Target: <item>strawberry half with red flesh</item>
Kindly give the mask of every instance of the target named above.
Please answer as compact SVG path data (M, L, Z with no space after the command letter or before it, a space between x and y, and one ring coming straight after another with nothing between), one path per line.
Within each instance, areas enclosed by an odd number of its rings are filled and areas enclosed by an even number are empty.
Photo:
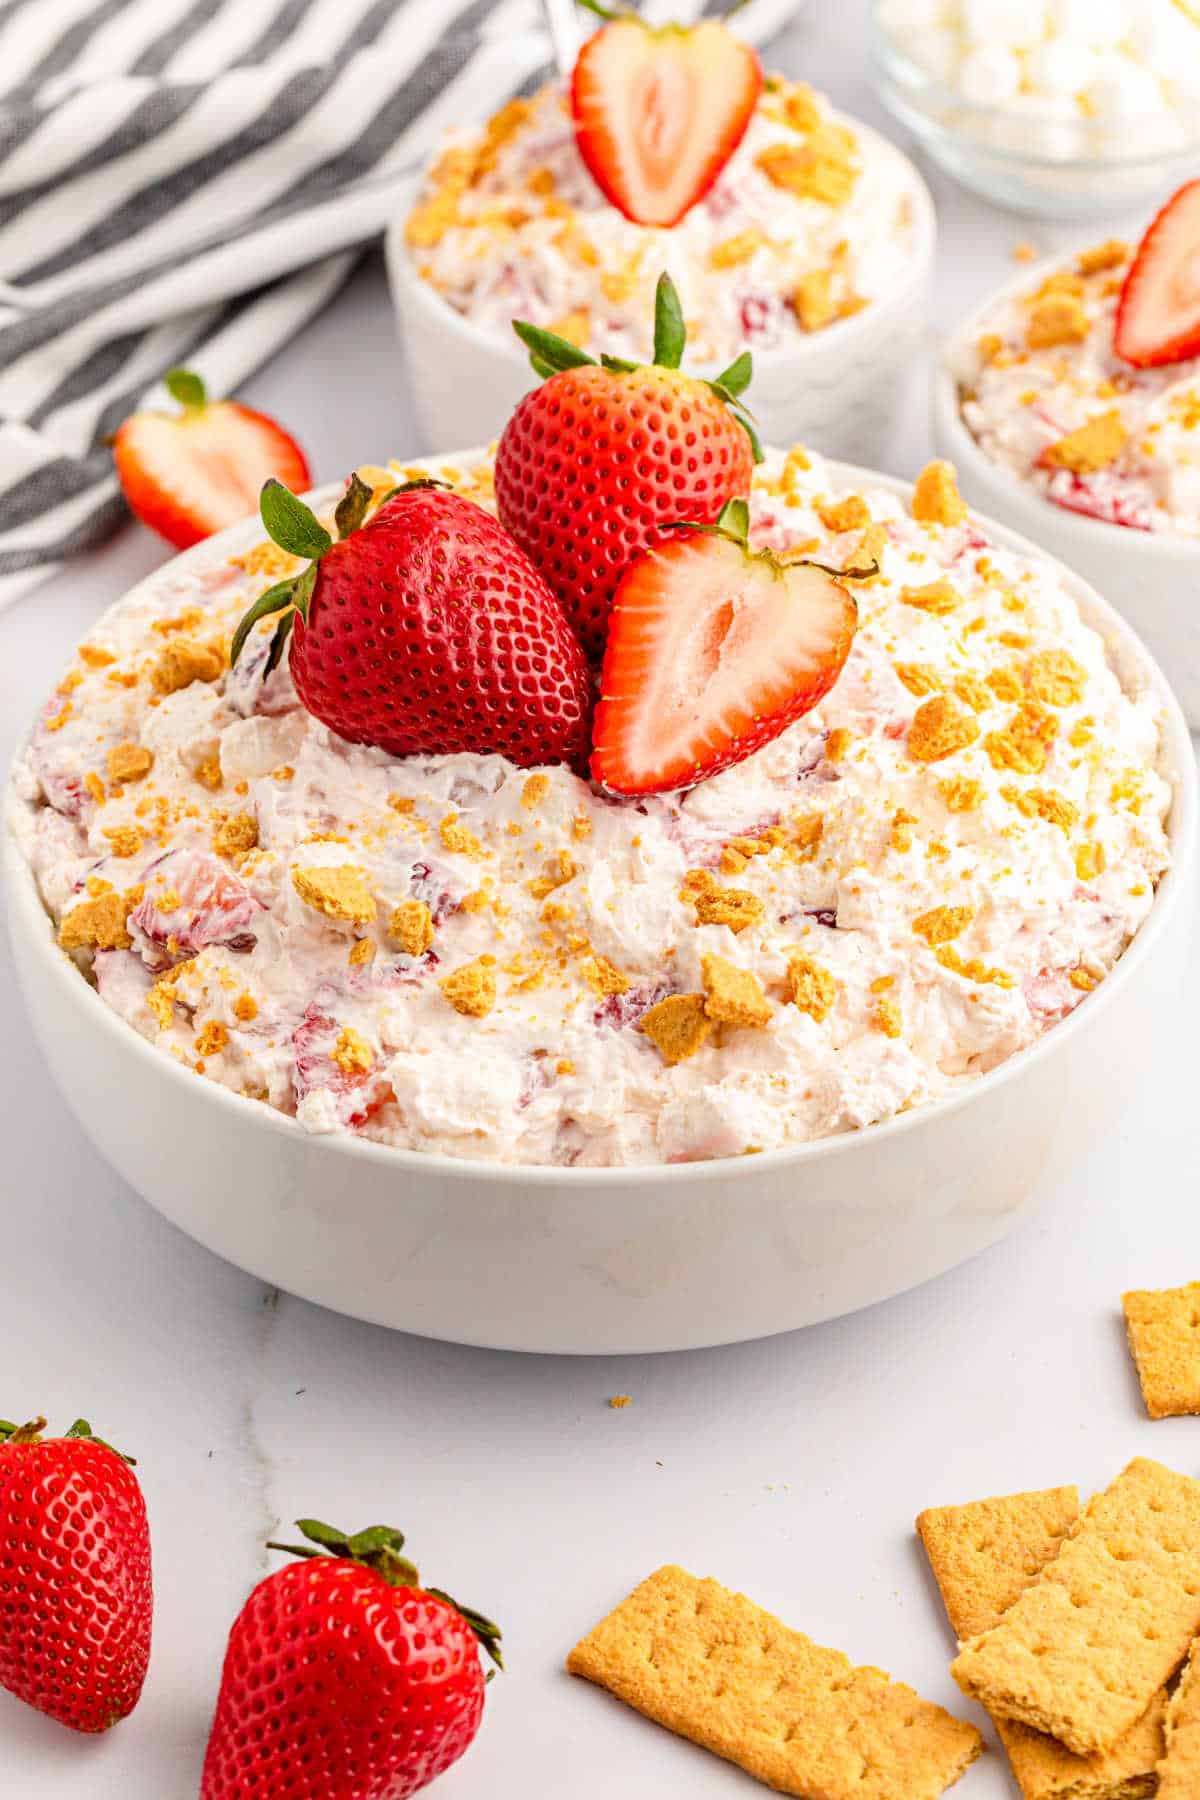
M208 401L202 380L191 371L176 369L164 376L164 385L181 406L179 414L142 410L126 419L112 439L116 468L129 508L143 523L178 548L185 548L255 512L262 484L272 476L291 488L304 491L311 485L307 459L294 439L268 416L231 400Z
M745 135L763 87L763 74L757 54L719 22L710 19L687 29L673 24L657 29L630 15L615 15L591 0L583 2L608 22L582 46L572 77L570 103L579 153L603 193L627 218L642 225L668 227L677 223L710 189Z
M745 759L777 737L829 693L845 664L857 626L856 602L833 573L819 565L749 550L747 504L738 500L725 509L716 529L680 529L667 541L638 559L624 576L614 601L595 722L591 775L605 788L618 795L647 795L690 786Z
M479 1647L500 1667L499 1629L437 1590L421 1588L416 1568L403 1556L403 1534L378 1526L351 1536L311 1519L297 1523L307 1541L303 1546L270 1545L302 1559L270 1575L254 1589L232 1629L201 1784L201 1800L406 1800L458 1760L471 1745L482 1719L485 1685Z
M1179 362L1200 355L1200 179L1184 185L1161 210L1144 235L1125 280L1117 308L1114 347L1118 356L1135 367L1151 367Z
M230 655L235 663L255 622L282 613L266 668L273 669L290 637L290 669L298 696L308 711L348 741L372 745L394 754L500 753L522 766L555 761L579 766L586 757L592 690L585 657L559 603L533 564L494 517L469 500L428 479L399 487L364 524L372 491L354 475L336 512L337 542L302 502L276 481L263 487L262 518L274 542L294 555L311 558L305 570L274 585L249 610L234 636Z
M520 401L499 442L495 463L495 492L500 519L550 582L594 663L602 658L612 597L629 563L680 518L713 524L728 501L748 493L760 446L742 400L753 371L747 352L711 383L681 372L686 333L677 292L665 273L657 289L653 365L640 365L605 355L600 364L568 341L521 321L514 325L544 383Z
M20 1427L0 1421L0 1686L66 1726L83 1733L102 1733L132 1712L140 1697L149 1661L152 1619L151 1549L145 1503L130 1461L91 1434L87 1421L78 1420L62 1438L46 1438L44 1418Z

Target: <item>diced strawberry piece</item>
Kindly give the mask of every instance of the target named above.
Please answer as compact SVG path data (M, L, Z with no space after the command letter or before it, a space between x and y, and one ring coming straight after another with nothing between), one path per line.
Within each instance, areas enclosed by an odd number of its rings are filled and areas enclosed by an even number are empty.
M155 411L136 412L121 425L112 444L117 472L130 509L146 525L178 548L186 547L254 513L263 483L274 476L296 491L305 492L311 480L305 456L293 438L268 416L232 401L207 401L202 381L192 373L176 369L166 378L169 390L183 407L178 414Z
M603 193L628 218L645 225L672 226L708 192L745 134L762 89L762 70L755 52L714 19L685 30L673 25L658 30L629 15L612 19L585 43L576 62L571 89L571 107L580 154Z
M308 1009L293 1036L296 1096L298 1103L315 1092L323 1092L331 1098L338 1122L351 1129L360 1128L391 1096L390 1082L377 1062L365 1069L356 1068L351 1057L334 1060L343 1028L337 1020L314 1003Z
M1176 363L1200 354L1200 180L1194 180L1182 186L1157 215L1142 240L1127 275L1118 304L1114 342L1115 353L1137 368Z
M624 1029L637 1023L649 1008L670 994L672 990L667 983L641 983L630 988L624 994L607 996L593 1013L593 1021L596 1026L614 1030Z
M595 722L592 776L612 791L626 795L654 793L690 785L738 762L765 746L818 702L832 688L849 654L857 622L856 604L845 587L816 564L783 562L768 552L753 553L729 535L681 531L659 548L636 560L623 579L614 600Z
M161 969L192 957L208 946L218 944L238 953L251 950L257 941L251 927L263 909L244 884L215 857L205 852L177 850L166 853L145 871L146 895L130 915L128 927L133 943L148 968Z

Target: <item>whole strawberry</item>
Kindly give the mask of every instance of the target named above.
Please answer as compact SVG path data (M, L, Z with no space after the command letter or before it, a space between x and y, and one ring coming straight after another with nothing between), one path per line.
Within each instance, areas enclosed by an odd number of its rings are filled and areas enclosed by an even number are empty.
M87 1733L103 1732L133 1711L143 1688L151 1644L152 1592L150 1539L144 1499L129 1460L93 1436L85 1420L76 1421L63 1438L43 1438L46 1421L40 1418L20 1427L0 1421L0 1686L70 1728Z
M494 466L499 518L551 584L593 662L602 658L612 597L627 566L677 520L713 524L728 501L747 494L760 448L740 399L752 378L751 357L747 351L711 383L680 371L687 336L676 289L665 273L657 289L653 365L639 365L604 355L599 364L566 340L520 321L514 325L544 383L520 401L500 440Z
M310 561L303 571L276 584L253 604L234 636L230 654L235 663L255 622L281 612L267 667L273 669L290 637L290 669L299 698L310 712L342 737L399 755L412 753L499 752L518 764L581 763L587 749L592 690L585 657L561 606L527 556L491 513L429 479L400 486L364 524L371 491L354 475L336 513L337 542L286 486L270 480L260 495L263 523L278 546Z
M420 1588L417 1569L402 1555L404 1535L381 1525L350 1536L314 1520L300 1520L305 1546L270 1545L303 1559L270 1575L254 1589L232 1629L202 1779L201 1800L406 1800L461 1757L476 1735L482 1715L485 1681L478 1654L480 1645L500 1667L499 1630L480 1616L460 1608L439 1590Z

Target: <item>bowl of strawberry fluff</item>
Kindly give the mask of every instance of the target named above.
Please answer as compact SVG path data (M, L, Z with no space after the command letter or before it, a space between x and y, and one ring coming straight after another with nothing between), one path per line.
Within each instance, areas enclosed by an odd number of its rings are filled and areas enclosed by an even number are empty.
M661 284L652 365L629 370L561 361L563 342L528 327L544 381L519 404L496 449L402 468L370 468L304 502L270 481L254 518L188 551L112 607L87 635L15 762L8 796L8 910L32 1026L78 1118L124 1178L185 1231L259 1277L366 1320L460 1341L554 1353L670 1350L777 1332L866 1305L936 1274L998 1239L1121 1107L1147 1067L1186 952L1197 827L1194 759L1177 703L1132 632L1085 583L1008 531L969 513L944 462L909 484L792 449L759 459L738 396L660 383L681 352L683 317ZM707 455L676 458L683 407Z
M755 410L766 441L815 441L830 454L868 457L902 405L923 325L936 236L933 201L914 167L884 137L838 114L809 87L762 74L756 54L719 22L655 29L628 16L604 24L583 46L571 83L511 102L485 124L454 129L386 238L389 273L417 417L428 449L491 440L530 383L509 322L519 315L599 355L643 359L654 284L665 267L680 290L697 367L712 377L749 348L761 370Z
M974 314L945 347L935 374L934 417L938 447L959 466L967 495L1068 562L1104 592L1146 642L1167 674L1193 730L1200 727L1200 181L1184 186L1159 213L1138 245L1112 237L1025 270Z

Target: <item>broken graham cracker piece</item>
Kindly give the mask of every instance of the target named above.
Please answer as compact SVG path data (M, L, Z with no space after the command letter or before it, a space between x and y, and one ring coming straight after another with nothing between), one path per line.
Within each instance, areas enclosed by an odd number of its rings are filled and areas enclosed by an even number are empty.
M1148 1459L1135 1459L1105 1492L1093 1498L1058 1555L1025 1590L997 1625L965 1643L951 1670L963 1691L995 1713L1049 1733L1079 1755L1111 1751L1145 1713L1156 1695L1179 1666L1200 1629L1200 1482L1177 1474Z
M1178 1687L1167 1709L1165 1733L1165 1754L1158 1766L1158 1800L1195 1800L1200 1793L1200 1642L1194 1646Z
M704 954L701 959L706 1015L710 1020L738 1028L762 1029L770 1022L772 1009L756 975L714 954Z
M699 1050L711 1032L712 1022L705 1014L705 996L701 994L679 994L668 996L646 1010L640 1021L640 1030L650 1039L669 1067L689 1058Z
M842 1653L819 1646L738 1593L669 1565L653 1574L576 1646L567 1659L568 1671L592 1681L658 1724L724 1758L778 1792L813 1800L937 1800L983 1750L979 1733L872 1667L854 1667Z
M924 1511L915 1522L955 1636L966 1640L994 1627L1036 1576L1054 1559L1078 1520L1079 1498L1073 1486ZM1155 1765L1162 1752L1165 1692L1159 1693L1143 1717L1110 1753L1081 1757L1031 1727L997 1717L994 1722L1024 1800L1138 1800L1155 1792Z
M1200 1414L1200 1281L1177 1288L1157 1291L1133 1290L1122 1296L1129 1348L1134 1359L1147 1412L1152 1419Z

